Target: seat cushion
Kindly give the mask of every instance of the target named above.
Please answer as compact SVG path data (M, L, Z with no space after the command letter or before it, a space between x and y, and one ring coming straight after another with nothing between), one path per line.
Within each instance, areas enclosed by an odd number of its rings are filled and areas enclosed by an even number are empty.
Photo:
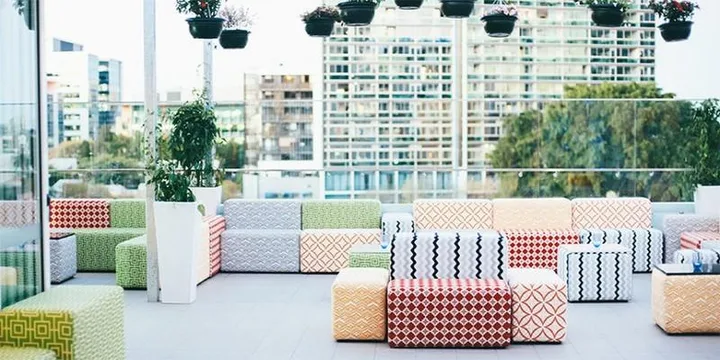
M252 200L232 199L225 202L224 207L224 214L227 229L231 230L238 229L270 229L301 230L301 202L294 200Z
M416 200L413 204L413 212L416 223L417 230L463 230L467 229L474 230L488 229L492 228L493 222L493 203L489 200L445 200L441 199L437 200Z
M50 227L58 229L74 229L97 228L106 228L110 227L110 206L108 200L102 199L52 199L50 203Z
M558 247L563 244L579 244L579 236L578 232L570 229L557 229L555 230L514 230L502 231L501 233L507 240L509 257L509 268L545 268L553 271L557 269L557 261Z
M652 208L650 200L646 198L580 198L572 200L572 211L573 227L578 229L583 228L650 228L652 225Z
M299 254L300 230L238 230L234 229L223 232L221 238L221 268L223 272L299 272Z
M106 228L102 229L78 229L74 230L77 240L77 267L79 271L114 272L116 267L115 254L115 249L118 244L131 239L145 234L145 228L134 229L132 228Z
M497 199L493 200L493 229L500 230L517 230L521 229L532 230L572 229L572 209L570 200L562 198L539 198L537 199Z
M375 200L305 200L302 204L302 229L381 229L381 205L379 201Z
M300 245L300 262L301 272L306 273L334 273L348 266L349 260L349 251L353 245L360 244L379 244L381 239L381 230L379 229L323 229L303 230L301 234Z
M663 255L664 238L662 232L656 229L639 228L631 229L619 229L584 229L580 231L580 242L584 244L591 244L596 240L603 244L619 244L627 247L632 251L633 267L633 272L650 272L655 265L663 263Z
M144 200L131 200L123 199L121 200L109 200L110 212L110 226L114 228L146 228L146 205Z

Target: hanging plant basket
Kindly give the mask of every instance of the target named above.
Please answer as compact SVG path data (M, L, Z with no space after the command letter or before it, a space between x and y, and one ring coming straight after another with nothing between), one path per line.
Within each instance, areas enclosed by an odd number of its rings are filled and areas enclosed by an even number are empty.
M671 22L660 25L659 28L661 31L661 35L663 39L667 42L672 42L686 40L688 39L691 33L693 22L689 21L679 21L675 22Z
M417 9L421 7L424 1L425 0L395 0L395 3L398 8L405 10L413 10Z
M441 0L441 16L449 18L468 18L472 14L476 0Z
M600 4L598 5L591 5L590 8L592 12L592 19L594 23L598 26L607 27L619 27L623 25L624 21L624 15L621 9L615 5L605 4Z
M494 14L492 15L487 15L482 17L481 20L485 22L484 28L488 36L495 38L502 38L507 37L513 32L515 24L517 17L508 15L500 14Z
M338 4L338 5L343 23L348 26L365 26L370 24L374 18L376 6L377 4L373 1L348 1Z
M222 31L225 20L222 18L203 18L197 17L187 19L189 26L189 31L193 38L200 39L217 39L220 35Z
M334 28L335 20L331 18L320 18L318 19L310 19L305 22L305 30L308 35L314 37L326 37L332 34Z
M244 49L247 45L250 32L246 30L234 29L230 29L222 31L219 37L219 42L221 46L225 49Z

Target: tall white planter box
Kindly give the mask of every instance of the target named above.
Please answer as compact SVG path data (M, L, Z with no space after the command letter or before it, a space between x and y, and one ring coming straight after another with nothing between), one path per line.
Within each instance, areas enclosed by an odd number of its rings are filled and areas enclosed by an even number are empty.
M196 298L197 276L196 268L198 235L202 220L196 203L154 202L154 209L156 227L158 254L160 297L162 303L187 304L194 302Z
M205 187L192 187L190 188L195 197L197 202L203 205L205 209L205 215L213 215L217 214L217 210L222 201L222 186L209 188Z
M695 202L695 213L699 215L708 216L720 216L720 186L698 186L695 192L694 198Z

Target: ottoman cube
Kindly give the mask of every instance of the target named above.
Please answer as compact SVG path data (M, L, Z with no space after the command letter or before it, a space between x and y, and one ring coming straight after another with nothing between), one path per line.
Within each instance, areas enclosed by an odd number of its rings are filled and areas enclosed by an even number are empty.
M0 267L0 286L13 286L17 285L18 276L17 269L13 267Z
M348 253L352 246L358 244L379 244L382 236L381 229L321 229L303 230L301 234L300 243L300 264L301 272L306 273L332 273L337 272L341 269L347 267L349 260Z
M700 262L703 264L720 264L720 249L717 250L713 249L698 249L696 250L686 249L676 251L674 258L674 264L693 264L693 259L696 254L700 256Z
M108 228L106 229L78 229L74 230L77 241L77 265L78 271L85 272L114 272L116 268L115 250L118 244L123 242L146 234L146 228L140 228L136 229L130 228Z
M576 245L561 245L559 249L558 274L567 283L568 291L568 300L572 302L587 301L630 301L632 294L632 257L629 249L621 245L613 244L605 244L596 249L593 245L580 244Z
M413 202L413 213L417 230L468 230L493 229L493 204L491 200L477 199L418 199Z
M75 276L77 272L77 261L76 238L74 234L68 233L50 233L50 256L51 278L51 283L58 284Z
M371 244L362 244L358 245L354 245L349 252L349 267L354 268L377 268L390 269L390 253L388 248L384 249L379 245Z
M288 230L264 229L262 230L227 230L221 234L221 271L226 272L299 272L299 250L300 230Z
M382 216L382 221L383 241L387 242L391 241L393 235L397 233L408 232L415 232L415 226L412 213L384 213Z
M596 239L603 244L620 244L630 249L633 261L633 272L650 272L655 265L663 263L664 249L664 238L663 234L660 230L648 228L643 229L639 228L631 229L584 229L580 231L580 242L584 244L592 244Z
M566 338L567 320L567 287L564 281L550 269L508 269L508 283L512 293L512 342L561 342Z
M384 340L386 335L386 305L388 270L376 268L348 268L340 271L332 285L331 298L333 335L336 340Z
M500 280L458 279L400 279L391 281L388 286L388 342L391 347L505 347L511 343L511 293L505 282Z
M7 360L55 360L57 359L54 352L50 350L33 348L28 347L26 348L22 348L0 347L0 359Z
M146 289L147 285L147 241L146 236L142 236L120 243L116 248L116 284L126 289Z
M720 273L716 266L713 273L708 266L700 273L695 273L692 265L680 264L663 264L654 269L652 275L652 312L655 323L666 332L671 334L694 333L720 333L720 295Z
M0 311L0 346L17 347L35 347L54 351L58 359L66 360L85 359L125 360L124 327L124 301L122 288L114 286L88 286L58 286L8 307Z
M714 232L683 232L680 237L680 249L700 249L704 241L716 241L720 240L720 233Z

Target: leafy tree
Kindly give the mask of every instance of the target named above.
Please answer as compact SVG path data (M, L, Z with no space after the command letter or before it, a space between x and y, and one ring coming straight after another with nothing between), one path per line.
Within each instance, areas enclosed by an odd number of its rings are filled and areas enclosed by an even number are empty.
M245 163L245 151L244 146L238 143L234 140L230 140L229 142L220 143L216 145L216 156L220 161L220 167L227 169L240 169L244 167Z

